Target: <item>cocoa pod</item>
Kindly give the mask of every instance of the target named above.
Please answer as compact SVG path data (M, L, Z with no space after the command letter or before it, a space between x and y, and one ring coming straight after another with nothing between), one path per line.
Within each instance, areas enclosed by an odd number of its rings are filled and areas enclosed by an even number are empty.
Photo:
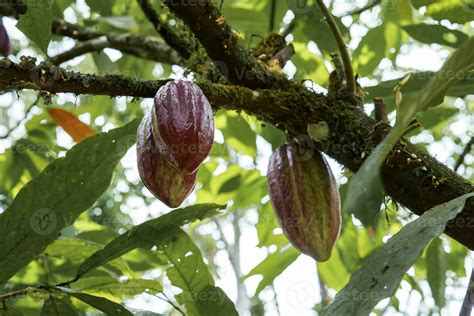
M154 98L153 117L153 131L156 144L159 150L166 159L174 166L178 169L187 173L191 173L195 171L202 162L208 155L212 146L214 135L214 122L212 109L207 99L200 88L192 82L176 80L168 83L159 89Z
M299 156L297 144L289 143L277 148L271 156L267 174L270 199L282 229L288 239L299 251L312 257L320 262L330 259L332 249L339 235L341 220L339 194L336 182L328 164L322 155L317 150L309 157L303 159Z
M10 54L11 48L9 37L3 24L0 23L0 54L6 57Z
M151 192L161 201L169 207L178 207L194 188L198 172L197 170L190 174L187 174L174 168L163 156L159 151L156 145L152 131L152 113L148 113L142 120L138 129L137 136L137 157L138 169L140 177L147 188Z

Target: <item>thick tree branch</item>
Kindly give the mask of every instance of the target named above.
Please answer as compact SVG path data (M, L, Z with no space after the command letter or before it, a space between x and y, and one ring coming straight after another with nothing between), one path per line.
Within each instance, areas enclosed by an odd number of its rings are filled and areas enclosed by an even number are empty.
M351 170L356 171L373 149L383 138L390 128L387 124L373 120L367 116L358 108L340 100L334 100L307 90L290 87L284 91L272 90L252 90L245 87L203 83L201 87L215 109L222 108L241 110L285 129L294 135L306 135L307 123L316 123L324 121L329 125L330 133L328 140L318 144L317 148L323 151ZM405 140L401 140L394 147L383 166L382 175L385 189L391 197L419 215L437 205L473 191L473 186L453 171ZM35 65L34 59L23 58L19 65L7 59L0 60L0 91L23 89L43 90L53 93L67 92L78 94L145 97L153 97L159 87L166 83L166 80L146 81L120 76L103 76L89 75L66 71L50 64ZM446 233L469 248L474 250L474 198L467 201L463 212L447 226Z
M232 30L211 0L194 1L187 3L183 1L164 0L172 12L185 21L206 49L209 56L225 76L234 83L243 85L252 88L268 88L273 87L284 88L291 84L280 72L270 71L265 64L257 61L240 43L240 37Z

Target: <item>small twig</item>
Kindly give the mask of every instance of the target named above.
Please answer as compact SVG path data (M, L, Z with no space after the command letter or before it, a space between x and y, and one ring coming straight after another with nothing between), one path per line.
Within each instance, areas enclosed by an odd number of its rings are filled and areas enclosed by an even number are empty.
M319 271L318 267L316 267L317 271L317 275L319 287L320 289L321 299L321 303L323 307L327 306L330 302L330 298L325 284Z
M275 27L275 23L276 7L276 0L271 0L270 15L269 32L271 32L273 31Z
M9 137L10 137L11 133L17 129L27 118L29 114L35 106L39 100L40 96L40 94L39 93L37 97L35 100L27 109L22 119L20 120L10 129L8 131L5 135L0 136L0 139L5 139Z
M280 316L281 314L280 307L278 301L278 296L273 282L270 286L271 289L274 295L274 301L277 312L278 315Z
M366 11L371 9L380 4L381 4L382 0L374 0L373 2L369 3L365 6L361 8L356 9L345 14L345 16L359 15L360 14Z
M12 292L0 295L0 302L4 302L11 298L24 295L30 292L39 290L39 288L37 287L28 287L26 288Z
M346 81L348 91L355 95L356 91L356 83L350 55L343 38L342 34L339 29L332 15L327 8L323 2L323 0L316 0L333 34L338 46L345 69Z
M471 273L471 277L467 288L465 297L460 311L459 316L470 316L473 308L474 306L474 268L473 268Z
M403 130L402 136L404 136L421 127L421 125L415 118L404 131Z
M463 151L459 157L454 168L454 171L457 171L461 165L462 165L467 154L469 154L474 143L474 137L471 137L470 141L467 143Z
M282 32L281 35L285 38L293 31L296 26L296 18L292 18L294 19L290 21L290 22Z
M84 27L61 20L63 19L54 18L52 25L52 33L56 35L64 36L72 38L81 41L85 41L107 35L102 32L98 32L89 28Z

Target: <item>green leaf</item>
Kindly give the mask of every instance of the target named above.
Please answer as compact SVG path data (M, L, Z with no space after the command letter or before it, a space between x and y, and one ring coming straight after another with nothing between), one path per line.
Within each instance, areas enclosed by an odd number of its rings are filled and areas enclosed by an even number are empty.
M79 315L79 313L73 309L73 308L68 300L64 298L61 299L50 296L49 299L45 300L44 306L43 307L41 311L41 316L54 316L52 315L61 316L66 315L70 316Z
M366 76L371 74L377 67L381 61L385 57L386 47L386 40L385 33L386 29L385 24L381 24L383 25L370 29L367 33L362 39L358 46L353 55L354 63L355 70L362 76Z
M441 238L436 238L431 241L430 245L426 249L427 280L431 290L434 299L436 304L440 309L445 306L446 301L445 300L446 276L447 268L446 254L443 248Z
M474 13L474 1L472 0L429 0L412 0L412 3L417 7L426 5L426 15L430 16L436 20L442 20L447 19L455 23L466 23L472 21L472 17Z
M99 297L84 293L77 292L73 290L67 288L59 287L51 287L54 289L64 293L77 299L103 312L107 315L130 316L133 314L122 306L116 303L102 297Z
M436 43L442 45L458 48L463 45L468 38L466 34L462 32L457 30L453 30L441 25L419 24L412 25L405 25L401 27L412 37L416 40L423 43L430 44Z
M450 118L459 112L459 109L455 107L446 105L430 108L423 112L417 114L417 119L425 129L429 129L446 120Z
M256 134L251 128L247 120L241 116L235 113L229 112L231 113L227 113L226 120L227 123L225 127L221 129L222 133L223 133L225 138L225 142L231 146L240 153L255 157L256 153Z
M25 14L20 16L17 26L27 37L37 44L40 49L47 55L48 46L52 36L52 0L37 0L35 1L28 2L27 10Z
M207 315L199 313L198 300L198 294L209 285L213 286L214 282L212 276L208 270L206 265L198 248L190 237L185 232L180 229L174 229L172 242L159 246L159 256L171 264L166 270L166 274L173 285L181 289L183 291L175 297L179 303L185 306L189 315Z
M323 53L328 54L338 52L338 46L333 34L320 9L315 5L308 5L307 1L295 0L287 0L288 6L295 13L296 25L294 32L295 39L298 41L314 41ZM338 17L334 16L334 18L343 36L347 39L349 38L350 34L347 28Z
M60 258L69 260L75 263L80 263L96 252L102 249L102 245L77 239L67 238L57 240L46 248L45 254L50 257ZM131 270L126 261L120 258L108 262L109 268L114 268L123 273L123 275L133 278L136 278L135 273Z
M112 9L115 2L114 0L87 0L86 2L89 7L94 11L98 13L102 16L108 16L112 15Z
M284 132L274 126L273 124L265 122L265 123L261 125L261 128L259 132L259 135L263 137L266 141L272 145L272 150L274 150L278 147L286 142L286 137Z
M238 316L238 314L233 303L227 296L221 288L208 285L200 291L197 295L197 306L200 314L207 316L220 316L224 315L233 316Z
M231 192L239 188L239 187L241 183L241 174L237 174L237 175L231 178L225 182L223 183L218 192L219 194L222 193L226 193Z
M0 242L2 253L0 260L0 284L6 281L20 269L25 266L59 236L61 230L67 226L71 225L80 214L91 206L96 200L109 186L113 171L117 163L135 141L136 130L140 120L135 120L125 126L84 140L69 150L65 157L58 159L52 163L38 176L22 188L8 209L0 215L0 230L3 236Z
M223 4L222 13L228 23L240 33L238 34L245 38L245 41L255 45L260 41L262 37L266 35L269 28L270 18L270 5L273 0L263 0L259 1L247 0L242 0L238 1L224 1ZM276 4L275 25L276 31L282 21L287 9L286 3L283 1L277 1Z
M134 227L133 229L121 235L113 240L102 249L96 252L82 263L77 272L77 277L80 277L89 271L106 263L136 248L142 247L145 248L162 243L168 242L173 236L169 234L172 229L177 226L181 226L189 222L200 220L218 213L218 210L224 209L226 205L206 204L201 204L175 210L156 219L150 220Z
M300 252L293 247L289 246L291 247L286 247L286 249L277 251L269 255L261 262L248 273L244 278L250 277L254 275L260 275L264 278L260 282L255 292L254 296L258 296L258 295L266 286L271 285L276 277L278 276L292 263L301 255Z
M437 206L428 211L418 218L404 226L395 236L389 239L385 245L372 253L364 262L361 268L353 274L348 284L337 294L333 303L324 310L323 315L345 315L349 314L360 315L368 315L379 301L394 294L404 274L417 260L430 240L440 235L444 230L448 221L453 218L463 209L466 199L473 197L474 193L470 193L457 198L451 201Z
M143 293L154 295L163 291L163 286L158 281L143 279L128 279L119 282L112 277L94 276L96 277L82 278L74 283L74 287L81 290L81 292L86 292L90 294L94 294L103 296L110 295L110 294L120 298L131 297Z

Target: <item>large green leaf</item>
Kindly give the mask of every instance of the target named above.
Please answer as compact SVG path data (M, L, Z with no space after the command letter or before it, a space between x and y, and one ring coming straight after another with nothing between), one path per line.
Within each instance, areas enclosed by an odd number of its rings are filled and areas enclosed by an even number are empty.
M208 285L200 291L197 295L197 305L200 315L207 316L213 316L230 315L228 316L238 315L234 305L221 288Z
M127 316L131 316L133 314L121 305L109 300L102 297L94 296L89 294L77 292L73 290L67 288L59 287L53 287L51 288L57 290L77 299L103 312L107 315Z
M416 40L423 43L430 44L435 43L456 48L460 48L468 38L466 34L462 32L457 30L453 30L441 25L421 24L415 24L413 25L404 25L403 28L408 34Z
M226 205L206 204L201 204L175 210L156 219L150 220L133 228L133 229L121 235L113 240L102 249L96 252L82 263L77 272L77 277L80 277L89 271L106 263L136 248L142 247L146 248L161 243L167 243L173 237L170 231L177 227L196 220L201 219L217 214L219 210L224 209Z
M61 230L65 227L71 225L80 214L91 206L96 200L109 186L113 171L117 163L135 141L136 130L140 120L134 120L126 126L86 139L69 150L65 157L58 159L52 163L38 176L24 186L8 209L0 215L0 230L3 235L0 241L1 256L0 261L0 284L6 281L20 269L26 265L59 236Z
M52 0L36 0L34 1L28 1L27 6L27 11L23 16L21 14L17 27L29 38L38 45L38 46L46 55L47 53L48 46L52 36Z
M463 209L466 199L473 197L474 193L470 193L457 198L447 203L436 206L415 220L404 226L401 231L387 241L386 245L378 249L367 258L360 269L353 274L348 284L337 294L333 303L324 311L323 315L368 315L379 301L394 294L404 274L416 261L430 241L441 234L444 230L448 221L453 218Z
M446 279L447 265L446 257L447 255L443 249L442 242L440 238L436 238L431 241L430 245L426 249L427 280L431 290L434 299L437 306L441 309L446 303L445 298Z
M95 276L93 277L86 277L81 279L74 283L74 288L86 293L103 296L112 295L119 298L130 297L143 293L154 295L163 291L163 286L158 282L154 280L140 279L127 279L120 282L111 277L101 276Z
M424 6L426 6L426 12L425 14L437 20L442 20L447 19L455 23L464 23L472 21L472 17L474 13L474 0L411 0L412 4L417 8Z
M189 236L183 231L179 229L173 230L173 238L171 242L159 246L159 256L168 262L171 265L166 269L166 273L172 284L183 291L176 296L177 301L185 306L188 315L206 315L199 312L198 301L198 294L208 285L214 287L214 281L204 262L200 251Z
M385 34L387 25L383 24L379 26L371 29L367 33L362 39L354 53L353 57L354 61L354 66L357 72L362 76L366 76L372 73L377 67L381 61L385 57L386 49L386 39Z
M429 129L450 118L459 112L459 109L453 106L441 105L442 106L433 107L423 112L417 114L417 119L425 129Z

